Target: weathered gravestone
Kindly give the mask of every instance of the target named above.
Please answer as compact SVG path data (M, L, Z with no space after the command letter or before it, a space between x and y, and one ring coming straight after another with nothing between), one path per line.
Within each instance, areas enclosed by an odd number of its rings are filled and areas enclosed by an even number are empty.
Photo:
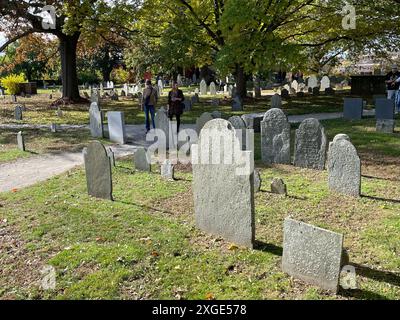
M386 133L390 133L388 134L394 133L395 125L395 120L377 120L376 125L376 130L377 132Z
M328 155L328 185L330 190L343 194L356 197L359 197L361 193L361 162L356 149L349 140L348 136L344 135L337 135L334 139L334 141L330 143Z
M104 136L102 115L97 103L93 102L90 107L89 111L90 121L90 126L91 136L95 138L103 138Z
M395 104L393 100L384 98L385 99L376 99L375 104L375 115L377 120L392 120L394 119L395 111Z
M23 118L23 107L21 106L16 106L15 109L14 114L15 116L15 120L21 121Z
M207 84L205 80L203 79L200 83L200 94L203 95L207 95Z
M191 111L192 109L192 102L191 100L187 100L187 98L184 102L185 108L185 112Z
M112 173L110 160L108 156L107 152L105 148L99 141L94 141L89 144L87 148L84 152L84 158L86 175L88 194L93 197L110 200L113 200L112 193Z
M262 180L261 178L260 171L258 170L254 170L254 192L257 193L261 191Z
M246 139L247 135L246 134L246 124L242 118L238 116L232 116L234 117L230 117L228 120L233 126L241 143L242 149L242 150L246 150L246 144L247 146Z
M321 287L322 289L336 293L339 286L339 279L341 268L341 262L343 247L343 235L310 225L302 222L287 218L284 223L284 239L282 263L282 270L291 276L313 285Z
M219 111L213 111L211 114L214 120L215 119L222 118L222 113Z
M262 161L266 164L272 164L276 163L281 164L290 164L291 160L290 147L290 125L286 116L282 110L277 108L267 111L261 124L261 147Z
M237 244L252 248L255 240L254 191L253 173L254 169L254 156L252 151L241 151L240 144L233 127L230 122L222 119L216 119L207 123L201 132L198 144L192 145L193 185L193 190L196 225L202 230Z
M331 84L330 80L328 76L324 76L321 80L321 91L326 92L324 91L328 88L330 88Z
M17 139L18 149L22 151L25 151L25 142L24 135L20 130L17 135Z
M114 167L116 166L115 157L115 155L111 147L107 147L109 148L106 148L107 154L109 158L111 166Z
M107 113L108 125L109 137L110 141L121 144L125 144L126 142L126 132L125 125L124 112L116 112L112 111L114 112L109 112Z
M210 85L210 95L215 95L217 94L216 87L215 83L213 82L211 82Z
M282 108L282 99L280 95L278 94L274 94L276 95L272 96L271 101L271 107L274 108Z
M294 80L291 84L291 88L293 89L296 94L299 88L299 84L297 80Z
M135 169L139 171L150 172L151 172L151 163L147 153L146 149L142 147L141 147L137 149L137 150L134 154L134 161Z
M232 107L232 111L243 111L243 103L242 99L238 96L236 96L233 98Z
M313 75L308 78L308 84L307 84L310 89L311 87L311 90L316 87L318 87L318 80L316 76L314 75Z
M324 128L317 119L312 118L304 120L296 131L295 144L295 150L294 165L298 167L321 170L325 168L327 141Z
M205 112L207 113L203 113L196 121L196 131L199 136L200 134L200 133L202 129L205 125L208 122L214 119L211 113Z
M174 181L174 166L171 162L171 161L167 159L161 165L161 175L163 179Z
M283 180L279 178L274 178L272 182L271 183L271 192L275 194L288 196L287 195L287 187Z
M155 125L157 130L159 130L165 134L165 136L163 140L165 139L165 141L159 141L161 147L162 147L163 143L166 150L167 150L169 146L170 125L170 120L168 117L166 109L162 108L160 108L156 114L155 117ZM163 150L164 148L160 148Z
M363 115L363 107L364 103L362 98L345 98L344 101L344 119L349 120L361 120Z

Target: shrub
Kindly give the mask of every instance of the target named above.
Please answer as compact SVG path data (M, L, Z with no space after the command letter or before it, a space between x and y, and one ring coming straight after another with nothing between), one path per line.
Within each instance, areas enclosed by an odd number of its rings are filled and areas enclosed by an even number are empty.
M19 88L19 84L22 83L27 82L25 75L21 73L22 74L17 75L15 74L11 74L2 78L0 78L0 82L5 89L6 89L6 93L12 95L18 94L20 90Z
M118 69L114 69L111 74L111 79L115 82L119 84L124 84L122 83L130 82L131 78L130 72L129 71L122 68L116 68Z

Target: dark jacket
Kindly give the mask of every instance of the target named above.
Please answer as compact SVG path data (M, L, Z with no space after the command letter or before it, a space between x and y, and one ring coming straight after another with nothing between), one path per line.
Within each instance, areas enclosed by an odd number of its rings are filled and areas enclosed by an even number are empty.
M177 115L181 115L182 114L184 109L184 105L183 103L185 99L183 93L183 91L178 89L176 97L181 99L181 101L172 101L172 99L174 92L172 91L169 92L168 98L169 112L169 116Z

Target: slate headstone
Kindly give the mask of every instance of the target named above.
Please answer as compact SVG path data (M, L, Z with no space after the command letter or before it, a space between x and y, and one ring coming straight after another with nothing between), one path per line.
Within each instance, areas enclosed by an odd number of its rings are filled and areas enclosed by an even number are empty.
M375 115L377 120L394 120L395 110L395 104L393 100L389 99L376 99L375 106Z
M339 135L335 137L334 141L330 143L328 155L328 185L330 190L338 193L355 197L359 197L361 193L361 162L356 149L348 139L342 135Z
M327 140L324 128L317 119L312 118L304 120L296 131L294 165L298 167L321 170L324 170L326 157Z
M113 200L112 193L112 177L111 164L107 152L105 148L101 143L97 141L92 141L88 146L84 154L85 170L86 174L88 194L94 197L109 200Z
M168 114L165 108L160 108L157 112L155 116L155 123L156 129L157 129L161 131L165 134L165 146L168 150L169 145L170 125L170 119L168 118Z
M313 285L321 287L322 289L336 293L339 286L339 279L341 268L341 262L343 246L343 235L310 225L302 222L287 218L284 223L284 239L282 263L282 270L291 276Z
M200 133L205 124L210 121L214 119L211 113L205 112L196 120L196 131L199 136L200 134Z
M274 94L276 95L272 96L271 101L271 107L274 108L282 108L282 100L280 95L278 94Z
M254 170L254 192L257 193L261 191L262 180L261 178L260 171L258 170Z
M21 106L16 106L15 109L14 113L15 117L15 120L20 121L23 119L23 107Z
M174 179L174 166L171 162L171 161L167 159L161 165L161 175L164 179L173 181Z
M236 96L233 98L232 105L232 111L243 111L243 103L242 99L238 96Z
M93 102L90 107L89 112L90 122L90 126L91 136L95 138L103 138L104 136L103 121L102 117L101 112L96 102Z
M222 113L219 111L213 111L211 114L214 120L215 119L222 118Z
M344 101L344 119L349 120L361 120L363 115L363 107L364 103L362 98L345 98Z
M151 172L151 163L147 153L146 149L142 147L141 147L137 149L137 150L134 154L134 161L135 169L139 171L150 172Z
M111 147L107 147L109 148L106 148L107 154L109 158L111 166L114 167L116 166L115 157L115 155Z
M289 92L287 89L282 89L281 92L281 98L288 98L290 97Z
M110 141L113 142L121 144L125 144L126 142L126 130L125 125L124 112L113 111L111 112L107 112L108 125L109 137Z
M283 195L287 196L287 187L283 180L280 178L274 178L272 182L271 183L271 192L274 194Z
M320 94L320 87L314 87L312 90L312 94L315 96L319 96Z
M238 139L239 138L240 139L242 147L242 150L246 150L246 124L243 119L239 116L233 116L228 119L228 120L233 126L236 131Z

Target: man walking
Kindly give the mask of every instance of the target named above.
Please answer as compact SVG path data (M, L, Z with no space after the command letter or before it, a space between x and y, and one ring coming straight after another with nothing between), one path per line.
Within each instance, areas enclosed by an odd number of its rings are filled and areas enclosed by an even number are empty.
M143 92L142 104L144 105L145 118L146 126L146 135L150 130L150 115L151 117L153 129L155 129L155 110L158 98L157 93L157 92L153 87L151 81L152 80L147 80L146 83L146 87Z

